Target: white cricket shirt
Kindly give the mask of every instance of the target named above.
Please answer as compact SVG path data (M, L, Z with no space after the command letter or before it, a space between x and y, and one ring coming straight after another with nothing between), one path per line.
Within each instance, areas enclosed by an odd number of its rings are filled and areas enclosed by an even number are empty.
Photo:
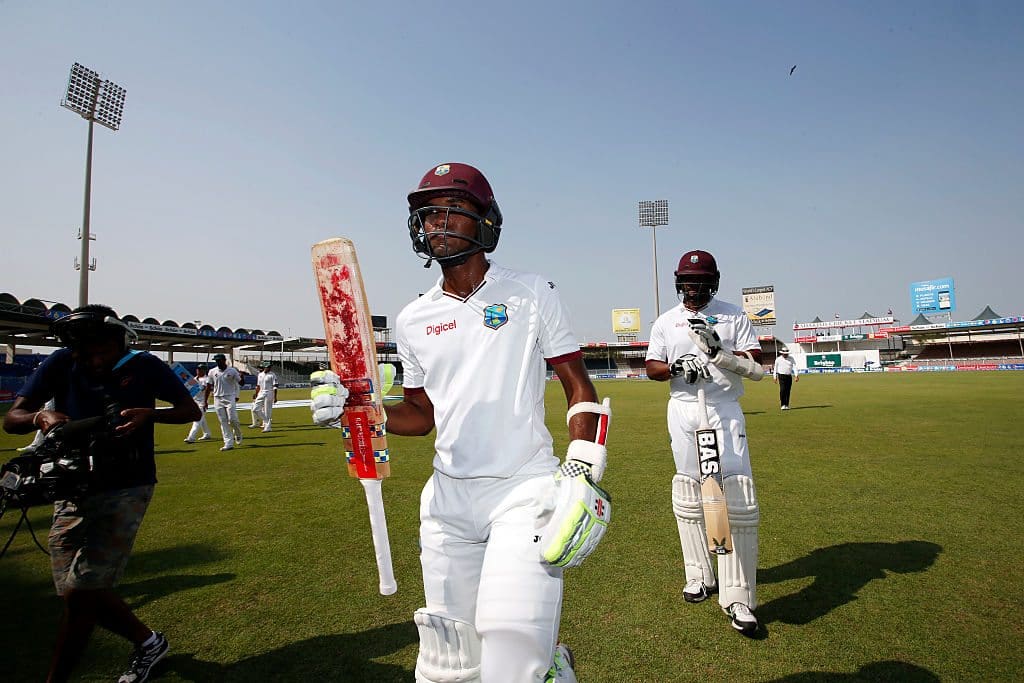
M228 366L222 371L219 367L215 367L209 370L207 376L213 385L213 396L216 398L225 398L234 397L238 395L240 389L241 379L239 372L234 367Z
M261 371L257 377L257 387L259 388L261 396L264 392L268 392L277 388L278 384L276 374L271 371L269 372L265 372Z
M433 404L436 429L434 468L453 478L506 477L555 471L559 461L553 454L552 438L544 423L545 359L561 363L581 352L572 331L569 316L553 284L541 276L509 270L491 262L482 284L465 300L446 294L439 283L403 309L396 321L397 350L404 366L404 387L407 392L422 387Z
M652 327L646 360L659 360L670 364L685 354L693 354L707 361L707 357L691 339L688 332L690 318L702 318L709 322L722 340L723 352L761 350L749 319L739 306L712 298L711 302L697 314L687 310L681 303L659 316ZM705 396L708 403L718 403L737 400L744 393L742 378L734 373L720 370L708 361L708 366L713 382L705 382ZM687 384L681 376L670 379L670 396L678 400L697 401L697 384Z
M194 397L194 399L201 407L205 399L205 389L210 383L209 375L208 374L201 377L194 377L200 386L199 392Z
M780 355L775 360L774 369L775 375L796 375L796 365L792 358Z

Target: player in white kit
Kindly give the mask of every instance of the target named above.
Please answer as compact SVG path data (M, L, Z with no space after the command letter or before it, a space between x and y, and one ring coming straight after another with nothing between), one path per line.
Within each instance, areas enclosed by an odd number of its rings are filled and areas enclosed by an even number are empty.
M277 399L278 380L276 375L271 369L271 361L262 361L260 365L261 370L257 377L256 388L256 393L253 400L253 422L252 427L257 427L257 418L262 421L262 432L268 432L272 431L271 427L273 406Z
M204 363L197 366L195 379L200 385L200 390L193 398L201 410L201 418L193 423L188 436L183 440L187 443L193 443L197 440L207 440L211 438L211 433L206 418L210 391L206 390L210 383L209 377L207 373L207 367Z
M213 395L215 410L219 420L224 444L220 450L224 451L233 449L235 445L240 445L242 441L242 436L237 409L237 399L241 384L241 377L236 368L227 366L225 354L218 353L212 357L217 366L208 372L210 383L208 390Z
M756 579L759 512L747 444L744 415L738 401L743 392L743 376L758 381L763 377L759 345L751 323L741 307L715 299L721 277L713 255L700 250L684 253L675 272L676 288L682 303L658 317L652 328L646 362L649 378L669 382L668 425L677 474L673 478L672 499L684 559L686 582L683 595L688 602L701 602L717 590L721 606L735 629L747 635L755 633L759 625L752 611L756 606ZM697 390L700 382L704 383L709 422L717 431L734 552L719 556L717 582L711 564L703 516L695 432L699 424Z
M421 636L415 677L420 683L575 681L570 650L556 642L562 603L563 567L576 565L592 551L610 519L610 500L597 485L605 466L604 436L611 409L599 403L555 285L543 277L502 268L485 257L496 248L502 218L489 183L476 168L452 162L431 168L409 196L409 228L415 253L442 266L437 284L403 309L396 321L397 348L404 367L404 401L387 408L389 433L424 436L436 427L434 470L421 495L421 557L426 605L413 616ZM555 369L568 401L569 452L561 469L544 422L545 361ZM577 537L560 536L568 509L585 513L571 524Z

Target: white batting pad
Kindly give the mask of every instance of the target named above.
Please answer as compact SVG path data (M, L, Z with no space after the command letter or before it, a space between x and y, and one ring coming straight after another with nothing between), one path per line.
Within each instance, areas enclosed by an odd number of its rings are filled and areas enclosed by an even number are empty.
M716 583L711 563L711 559L707 541L699 484L691 477L677 473L672 479L672 504L677 523L684 562L686 581L699 580L709 587L713 587Z
M421 607L414 614L414 620L419 632L420 644L414 679L419 683L480 683L481 643L475 627L469 623L443 615L429 612Z
M741 475L726 477L724 481L734 548L733 553L719 557L720 594L719 601L724 608L735 602L743 603L751 609L756 608L756 574L758 559L758 538L759 510L753 478Z

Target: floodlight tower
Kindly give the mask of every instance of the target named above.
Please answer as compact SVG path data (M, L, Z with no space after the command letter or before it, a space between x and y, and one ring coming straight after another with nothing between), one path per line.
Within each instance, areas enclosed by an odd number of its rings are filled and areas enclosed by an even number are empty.
M88 304L88 272L96 269L95 259L89 262L89 242L96 238L90 231L91 176L94 123L98 122L114 131L119 130L126 92L124 88L108 80L101 80L99 74L75 62L71 69L65 95L61 105L77 113L88 121L88 135L84 198L83 223L79 236L81 243L81 263L76 259L75 268L80 271L79 288L79 307Z
M654 320L660 315L660 303L657 261L656 232L657 227L669 225L668 200L655 200L653 201L640 201L638 206L640 227L648 227L652 229L655 311Z

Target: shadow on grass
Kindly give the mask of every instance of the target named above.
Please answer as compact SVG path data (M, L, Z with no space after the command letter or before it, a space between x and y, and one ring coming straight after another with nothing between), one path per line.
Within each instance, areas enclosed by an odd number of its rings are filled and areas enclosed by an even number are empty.
M795 406L790 406L789 410L791 411L794 410L815 409L828 408L834 407L830 404L823 404L819 405Z
M148 603L178 592L190 590L233 580L237 575L230 573L221 573L212 575L171 575L120 585L117 592L123 597L133 611L137 610Z
M865 665L853 673L834 672L830 671L796 673L772 680L768 683L827 683L836 681L841 683L845 681L897 681L915 683L938 683L941 679L930 671L921 667L909 663L897 661L881 661Z
M763 623L780 622L791 624L806 624L855 599L858 592L873 580L885 579L888 572L907 573L924 571L934 563L942 549L939 545L924 541L903 541L891 543L848 543L818 549L803 557L782 565L758 571L758 583L765 584L809 577L815 578L813 583L797 593L781 597L761 605L756 612Z
M372 659L396 652L418 641L417 629L411 621L385 626L357 633L320 636L289 644L278 649L228 664L200 660L189 654L171 654L156 669L157 677L162 672L173 672L183 680L192 681L349 681L364 681L383 682L412 680L412 672L399 665L374 662Z
M259 449L272 448L292 448L304 446L323 446L327 445L326 442L299 442L276 444L262 444L253 442L246 440L241 445L237 446L235 450L251 448Z

